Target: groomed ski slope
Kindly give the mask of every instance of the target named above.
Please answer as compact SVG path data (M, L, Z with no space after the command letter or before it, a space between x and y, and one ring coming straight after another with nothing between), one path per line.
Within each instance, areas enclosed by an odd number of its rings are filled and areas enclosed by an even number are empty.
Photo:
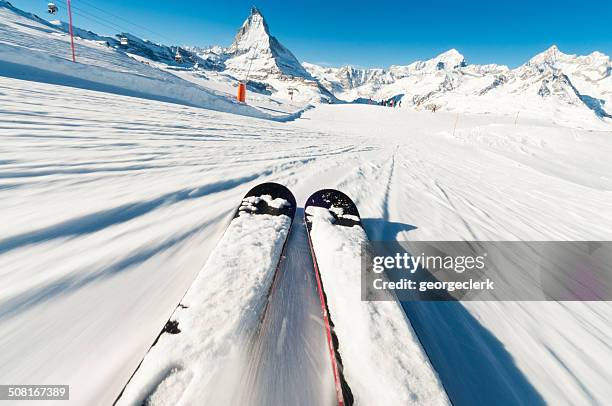
M0 353L0 382L70 384L72 405L104 405L111 404L217 244L237 202L252 185L273 179L290 187L300 205L315 190L330 186L344 191L357 203L370 239L596 240L612 238L611 169L612 140L610 131L591 131L555 126L543 121L514 121L514 117L491 115L460 115L454 132L455 115L401 111L375 106L318 106L291 123L279 123L157 101L0 77L0 261L0 348L11 349ZM418 303L404 308L453 404L502 403L524 399L531 404L605 404L612 396L612 348L607 341L612 334L610 303Z

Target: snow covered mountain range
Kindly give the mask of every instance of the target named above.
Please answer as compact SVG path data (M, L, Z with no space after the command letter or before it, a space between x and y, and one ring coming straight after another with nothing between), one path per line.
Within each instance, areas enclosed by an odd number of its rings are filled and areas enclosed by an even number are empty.
M607 55L597 52L584 56L564 54L554 45L517 68L511 69L503 65L471 65L457 50L452 49L430 59L386 68L359 69L351 66L332 68L299 61L292 52L270 33L270 29L261 12L253 6L250 14L239 29L230 47L212 46L207 48L159 45L126 33L121 33L114 36L102 36L77 28L76 35L86 40L98 42L140 61L174 73L179 71L182 78L206 87L219 88L214 82L221 82L225 87L236 86L238 81L247 81L249 92L301 103L324 102L328 103L347 102L376 103L393 101L395 106L419 110L441 110L485 114L490 113L548 118L575 125L594 121L612 123L612 63ZM7 2L0 1L0 7L54 28L68 31L64 22L49 22L15 8ZM119 37L129 38L128 46L120 46ZM184 60L179 64L174 60L177 51Z
M457 50L453 49L426 61L418 61L405 66L392 66L387 69L356 69L350 66L339 68L327 68L307 63L303 64L307 70L340 99L348 101L370 99L377 101L401 101L401 107L432 109L465 110L478 113L529 110L551 111L572 107L587 115L595 114L599 118L612 118L612 64L609 57L597 51L587 56L566 55L554 45L547 50L537 55L524 64L514 69L501 65L470 65Z

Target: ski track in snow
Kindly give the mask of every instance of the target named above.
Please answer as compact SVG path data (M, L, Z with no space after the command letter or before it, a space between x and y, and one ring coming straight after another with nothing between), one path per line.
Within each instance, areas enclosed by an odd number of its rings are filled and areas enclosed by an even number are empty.
M112 403L216 245L238 201L252 185L269 180L285 184L295 193L299 207L314 190L336 186L355 200L362 214L364 226L371 239L595 240L612 238L611 177L612 133L570 129L534 121L515 127L510 117L463 115L453 136L454 114L398 111L374 106L319 106L292 123L278 123L173 104L0 77L0 329L0 348L10 348L0 354L0 382L71 384L71 405ZM474 302L468 303L412 303L403 307L453 404L513 403L520 398L531 404L605 404L612 396L612 348L608 342L612 332L609 303ZM283 329L277 307L270 307L272 334ZM262 354L272 354L269 341L262 340ZM258 371L256 379L268 380L267 371ZM289 340L306 339L286 333ZM276 298L283 307L292 303Z

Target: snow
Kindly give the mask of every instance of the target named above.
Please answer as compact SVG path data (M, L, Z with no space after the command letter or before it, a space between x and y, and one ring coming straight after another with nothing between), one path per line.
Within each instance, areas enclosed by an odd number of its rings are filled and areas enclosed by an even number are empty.
M351 389L357 405L438 405L449 404L447 397L413 330L407 322L398 301L374 302L359 301L361 293L361 251L368 238L360 225L350 227L334 226L333 216L327 209L309 206L306 211L312 222L311 239L326 296L330 315L339 343L338 351L342 359L344 377Z
M284 103L263 98L263 102L257 103L262 97L250 98L251 105L245 105L235 101L235 89L230 86L209 86L204 82L189 78L198 75L197 70L186 73L176 69L173 51L130 36L130 47L125 50L100 44L100 40L115 41L111 38L99 36L79 29L75 41L78 64L72 63L70 53L69 36L62 27L58 27L8 6L0 1L0 75L23 79L70 86L162 101L168 101L193 106L257 117L281 120L292 119L307 107L307 103L280 108ZM223 81L231 80L224 76ZM172 61L170 67L167 60Z
M586 131L534 121L514 127L513 117L489 115L460 115L455 136L452 135L456 115L410 112L368 105L362 106L322 106L303 116L309 129L323 128L346 137L371 141L379 156L364 161L356 160L354 165L328 186L339 188L355 200L362 215L369 238L377 240L609 240L612 221L610 164L608 159L612 146L611 132ZM484 404L525 402L531 404L561 404L606 403L612 394L606 382L612 378L610 347L605 342L612 332L609 302L560 303L546 302L471 302L467 303L413 303L403 306L451 400L456 404Z
M356 201L371 239L609 240L612 221L610 206L612 137L609 131L588 131L531 119L519 120L515 127L513 116L430 113L363 105L318 106L293 123L278 123L152 100L0 77L1 130L0 204L2 277L0 295L1 348L12 348L0 355L0 380L32 383L69 383L73 404L107 404L113 401L190 285L220 237L233 206L253 184L271 180L288 185L301 203L314 191L330 186L344 191ZM604 344L612 332L609 303L508 303L416 305L408 315L416 334L427 338L424 345L441 382L455 403L485 401L510 396L504 382L513 381L515 393L557 404L582 403L595 399L603 404L610 396L610 348ZM462 342L469 342L474 351L464 352Z
M222 238L170 320L178 322L179 334L162 334L148 353L120 399L118 405L138 405L144 402L151 405L186 404L230 404L238 381L231 365L241 365L262 318L266 303L266 295L272 283L278 261L291 224L291 219L284 215L249 214L243 211L231 222Z
M238 73L242 76L249 74L253 77L266 77L271 74L283 76L294 76L311 79L310 75L301 65L294 55L271 35L267 24L259 10L253 6L251 13L239 30L233 43L228 51L230 57L225 62L228 69Z
M280 198L273 198L269 195L264 195L260 196L251 196L244 198L239 208L239 215L243 212L252 212L256 211L256 205L262 201L266 202L266 206L279 209L283 207L289 206L290 204L287 200Z
M338 211L333 208L329 210L324 208L313 206L311 206L306 209L305 213L308 215L313 217L313 221L318 220L332 224L334 223L334 217L332 213Z
M309 246L307 240L305 225L300 220L303 216L303 211L299 208L287 243L284 258L275 283L259 334L255 340L243 382L240 386L238 399L240 404L265 405L332 405L336 400L333 378L320 304Z
M497 114L516 114L520 112L521 116L541 119L546 118L563 125L578 126L585 128L606 128L611 124L612 64L607 56L598 52L586 56L566 55L554 46L514 69L499 65L468 65L463 56L457 50L452 49L428 60L414 62L405 66L398 65L383 69L355 69L349 66L340 68L325 68L305 62L304 67L339 99L350 101L361 99L378 101L393 99L401 102L401 107L419 110L433 108L462 113Z
M72 385L71 398L75 404L111 404L197 274L227 223L227 218L249 186L301 166L310 161L313 153L332 157L349 147L342 141L318 147L325 134L302 130L303 147L297 151L290 145L296 135L282 124L242 117L143 99L0 77L2 156L1 206L2 274L0 301L2 325L12 331L0 338L0 347L16 349L3 355L2 381L37 382L66 382Z
M358 83L378 76L380 85L366 82L363 95L391 96L406 91L403 101L435 91L420 107L403 102L401 110L367 105L318 105L305 111L306 101L291 102L281 94L249 94L247 107L231 104L233 78L220 71L181 69L100 44L95 37L77 39L78 64L70 62L68 38L62 29L16 12L0 1L0 329L0 382L70 384L72 405L111 405L209 257L220 258L215 248L244 193L257 183L273 180L289 186L301 203L316 189L337 188L348 194L358 205L369 238L385 240L611 240L612 132L608 118L595 114L597 105L609 114L610 58L597 52L587 56L555 55L555 67L526 65L511 70L497 65L444 69L387 83L387 70L363 71L353 76ZM408 333L399 354L424 353L453 404L546 403L558 405L607 403L612 396L611 303L605 302L404 303L403 309L423 351ZM333 403L323 329L316 314L316 295L301 231L291 231L287 272L283 272L254 346L265 363L246 360L256 370L255 386L273 387L280 379L315 404ZM191 369L177 369L164 383L171 393L186 382ZM256 399L287 401L288 393L271 392ZM289 374L289 366L302 364L312 360L302 375ZM424 108L429 102L446 106L434 114ZM483 95L476 97L502 74L507 76ZM550 96L537 95L545 79ZM359 298L350 298L348 304L360 306ZM228 321L242 316L230 310Z
M224 62L227 71L241 80L253 79L262 81L272 86L274 93L286 99L292 99L316 102L336 100L334 96L326 89L321 86L304 68L293 54L274 37L270 33L269 28L262 14L257 8L253 7L251 13L239 30L233 43L226 52L227 58ZM297 89L291 96L289 89Z

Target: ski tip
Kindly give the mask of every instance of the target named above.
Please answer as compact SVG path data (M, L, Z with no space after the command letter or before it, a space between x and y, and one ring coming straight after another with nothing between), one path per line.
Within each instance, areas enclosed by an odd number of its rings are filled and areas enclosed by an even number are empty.
M322 207L328 209L332 207L342 208L345 215L356 216L360 218L360 215L356 205L351 198L342 192L335 189L322 189L312 194L307 200L305 207L311 206Z
M313 212L308 209L316 207L323 209L327 216L331 216L330 220L335 224L343 226L362 226L359 212L355 203L346 194L334 189L323 189L312 194L308 199L305 205L304 214L304 220L310 232L312 225Z
M296 200L294 196L290 190L285 186L281 184L273 182L267 182L257 185L250 190L244 197L255 196L269 195L273 198L282 198L288 201L292 205L290 206L296 207Z
M250 197L259 197L267 195L274 199L282 199L287 201L289 205L279 210L269 210L271 214L285 214L292 218L294 217L297 205L295 197L287 187L281 184L273 182L267 182L257 185L250 189L248 193L244 196L243 200ZM235 215L237 218L240 209L239 208ZM269 212L266 209L264 213Z

